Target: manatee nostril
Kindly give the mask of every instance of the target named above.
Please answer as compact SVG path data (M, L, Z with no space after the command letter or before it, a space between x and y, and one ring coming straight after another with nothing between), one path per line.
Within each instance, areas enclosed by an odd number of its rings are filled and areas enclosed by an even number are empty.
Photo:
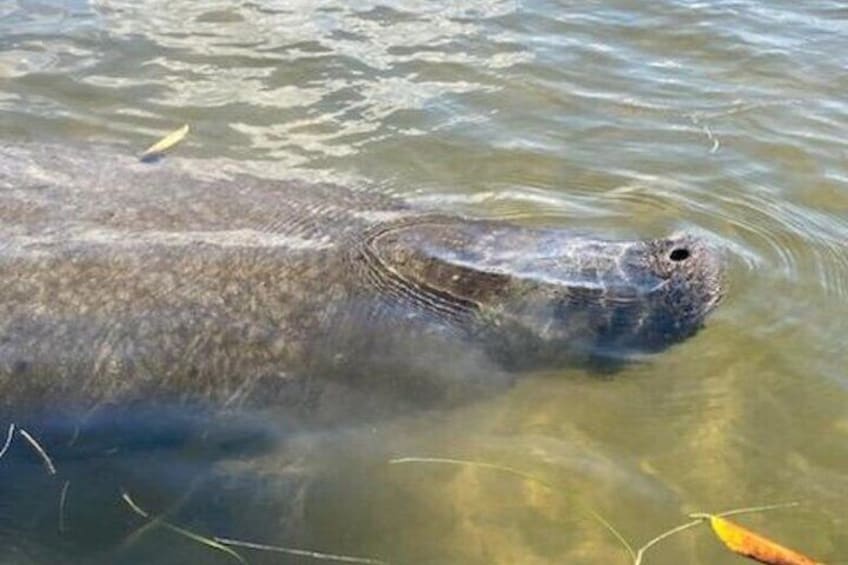
M672 250L669 256L670 260L677 262L683 261L689 257L690 253L688 249L684 248L677 248Z

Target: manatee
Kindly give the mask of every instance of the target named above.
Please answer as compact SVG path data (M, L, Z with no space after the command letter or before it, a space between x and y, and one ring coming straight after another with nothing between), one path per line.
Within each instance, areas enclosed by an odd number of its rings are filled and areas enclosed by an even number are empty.
M149 166L111 147L0 143L0 424L26 427L50 456L59 475L42 473L42 460L17 431L0 460L4 489L0 510L0 560L19 562L184 562L212 558L201 544L126 543L140 523L120 498L127 491L154 516L175 505L197 531L309 547L310 517L326 495L353 485L356 469L337 469L336 449L373 449L370 427L355 424L420 408L448 406L497 392L530 370L595 365L599 359L625 363L635 355L659 351L696 333L723 296L721 256L702 239L683 232L649 240L609 241L556 226L528 226L427 209L380 192L325 183L273 180L229 172L226 160L172 159ZM65 501L67 530L57 532L56 513Z
M156 165L142 164L112 148L5 143L0 150L0 405L5 415L70 405L82 409L117 403L196 403L225 408L252 407L277 410L299 418L331 421L339 414L379 414L391 406L453 402L505 387L521 372L580 364L599 357L619 359L640 352L657 352L696 333L723 295L722 261L716 250L694 234L676 233L657 239L614 241L578 234L561 227L538 227L422 209L386 194L330 184L272 180L224 171L216 161L170 159Z

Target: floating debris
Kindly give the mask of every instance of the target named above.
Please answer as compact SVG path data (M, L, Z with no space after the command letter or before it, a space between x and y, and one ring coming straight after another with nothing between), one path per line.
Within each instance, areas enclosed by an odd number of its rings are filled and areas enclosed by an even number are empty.
M722 543L733 552L748 558L770 565L822 565L811 558L783 546L772 540L743 527L718 515L710 515L709 520L712 530Z
M183 140L189 132L190 129L187 123L180 128L167 135L144 151L139 158L141 162L148 163L157 161L164 156L165 152L172 148Z

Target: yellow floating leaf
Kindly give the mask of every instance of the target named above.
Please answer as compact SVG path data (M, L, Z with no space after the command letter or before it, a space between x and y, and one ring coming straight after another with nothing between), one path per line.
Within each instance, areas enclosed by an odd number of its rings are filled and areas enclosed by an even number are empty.
M821 565L820 563L806 556L785 547L765 537L755 533L724 518L714 515L709 517L711 526L714 532L727 548L738 554L769 565Z
M140 156L140 160L145 162L155 160L164 155L165 152L183 140L189 132L189 125L185 124L180 128L172 132L145 150Z

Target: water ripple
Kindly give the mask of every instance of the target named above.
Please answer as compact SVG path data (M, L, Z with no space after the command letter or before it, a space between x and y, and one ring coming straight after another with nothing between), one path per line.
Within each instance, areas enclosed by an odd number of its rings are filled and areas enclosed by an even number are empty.
M553 223L572 227L578 230L617 231L615 224L626 218L628 222L627 232L655 233L664 229L681 228L699 232L727 250L732 260L739 260L752 275L758 272L778 272L790 283L812 276L826 293L842 298L848 297L848 218L843 214L823 211L782 198L771 187L746 184L743 191L719 192L701 186L663 177L639 174L632 171L617 171L623 177L631 176L632 180L601 192L594 186L568 186L568 191L529 187L501 187L495 190L475 193L439 193L429 188L412 199L430 205L459 208L469 212L502 219Z

